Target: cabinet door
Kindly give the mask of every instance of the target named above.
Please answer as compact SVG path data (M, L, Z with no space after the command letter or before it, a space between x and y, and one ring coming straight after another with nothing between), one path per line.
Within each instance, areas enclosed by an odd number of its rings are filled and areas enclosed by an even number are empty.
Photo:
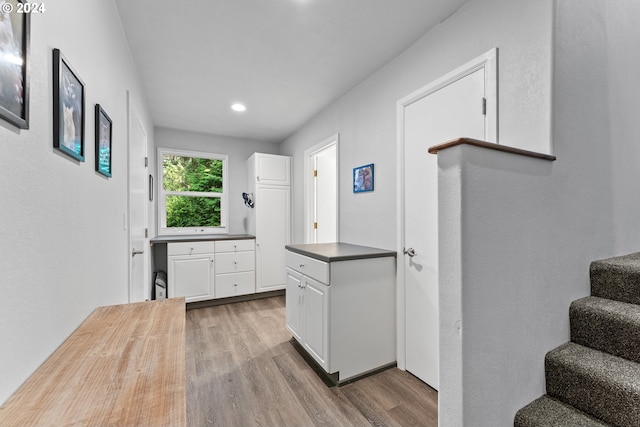
M214 267L212 255L193 255L189 256L172 256L168 257L168 271L169 275L168 280L169 292L168 297L175 297L184 296L188 302L210 299L213 298L213 273Z
M256 154L255 160L256 162L256 183L263 184L290 185L290 164L291 158L287 156L272 155L266 154Z
M301 336L302 326L301 321L302 323L301 309L303 301L301 275L291 270L287 269L286 302L285 300L286 320L286 324L289 330L298 341L303 345L303 340Z
M304 345L317 362L328 372L329 372L329 313L329 299L330 287L308 278L304 276L303 290L304 306L304 317L303 321L304 329Z
M256 208L256 292L261 292L285 288L286 280L286 275L284 267L286 265L285 246L290 243L290 192L289 187L269 186L257 186Z

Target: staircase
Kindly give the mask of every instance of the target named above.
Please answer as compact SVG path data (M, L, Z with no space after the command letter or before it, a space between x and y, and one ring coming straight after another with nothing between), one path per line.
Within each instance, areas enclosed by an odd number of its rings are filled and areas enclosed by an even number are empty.
M571 341L547 353L545 360L546 394L518 411L514 421L514 427L640 427L640 252L628 255L592 262L590 267L591 287L591 296L574 301L569 308L570 319Z

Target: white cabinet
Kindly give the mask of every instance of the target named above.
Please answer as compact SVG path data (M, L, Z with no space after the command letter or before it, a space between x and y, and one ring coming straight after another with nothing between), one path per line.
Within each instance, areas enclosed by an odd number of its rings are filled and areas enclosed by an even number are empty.
M184 296L187 302L199 301L213 298L214 282L214 242L177 242L167 244L168 264L168 297L175 297Z
M228 240L215 242L215 285L214 298L222 298L255 293L255 242L252 238L251 240Z
M288 329L303 348L336 383L341 383L378 369L394 365L396 360L395 297L395 279L396 263L395 252L337 243L316 245L290 245L286 254L287 272L286 303L286 321ZM313 252L317 248L320 254Z
M175 297L184 296L187 302L193 302L255 293L255 239L226 239L225 240L197 241L177 241L167 243L168 297Z
M290 179L291 169L290 164L291 158L287 156L274 155L259 153L255 153L252 157L254 158L255 178L256 182L266 185L281 185L290 186Z
M248 232L256 236L256 263L255 267L256 277L256 292L264 292L286 288L286 275L283 267L285 263L285 245L290 244L291 228L291 197L290 193L291 171L291 157L268 154L255 153L247 161L249 193L253 193L254 201L254 206L248 214Z
M329 305L330 287L287 267L286 316L288 328L298 341L323 369L329 370L328 348L329 334Z

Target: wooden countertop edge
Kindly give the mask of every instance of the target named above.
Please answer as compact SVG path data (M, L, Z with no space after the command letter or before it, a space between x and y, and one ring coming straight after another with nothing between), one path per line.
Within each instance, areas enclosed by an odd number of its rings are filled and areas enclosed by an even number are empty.
M489 142L464 137L455 139L431 147L427 150L431 154L436 154L440 151L456 146L465 144L509 153L551 161L556 161L556 156L531 151Z

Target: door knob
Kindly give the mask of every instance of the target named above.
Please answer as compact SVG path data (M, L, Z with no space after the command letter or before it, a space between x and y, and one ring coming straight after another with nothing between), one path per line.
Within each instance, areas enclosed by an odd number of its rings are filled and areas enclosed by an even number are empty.
M403 252L404 252L404 254L409 256L410 257L414 257L416 254L415 250L412 248L405 248Z
M135 257L135 255L139 255L144 253L144 250L136 250L134 247L132 250L132 257Z

